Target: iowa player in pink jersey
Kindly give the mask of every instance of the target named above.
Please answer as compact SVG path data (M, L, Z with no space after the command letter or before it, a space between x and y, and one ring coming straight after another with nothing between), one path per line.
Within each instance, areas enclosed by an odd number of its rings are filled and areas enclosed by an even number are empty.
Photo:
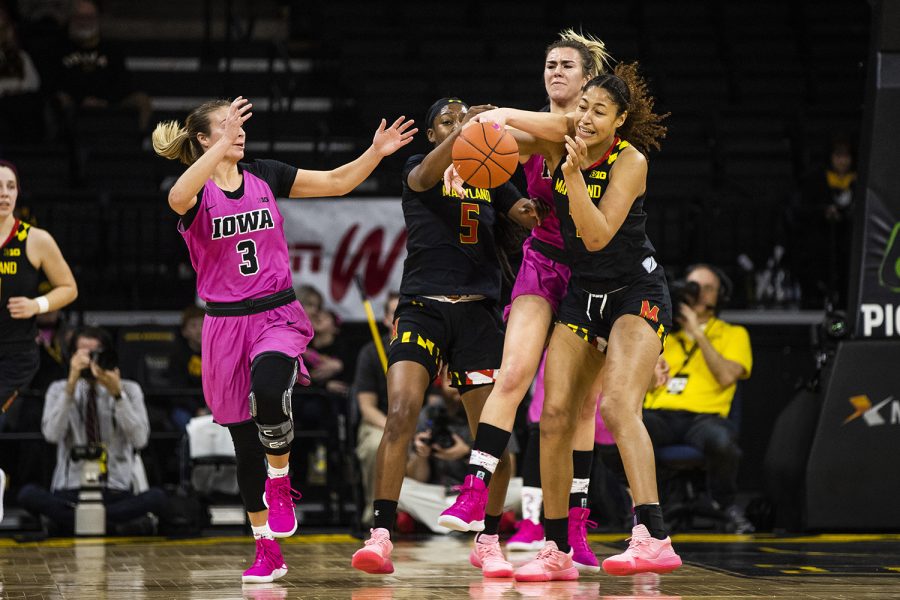
M518 407L535 377L553 319L566 292L570 274L558 217L553 206L552 174L543 156L536 154L524 159L523 167L528 185L528 195L545 206L547 213L523 245L523 258L511 295L511 305L505 310L508 320L499 377L483 409L474 444L469 472L489 484L491 473L483 456L499 457L509 440ZM544 82L549 101L549 112L563 115L574 112L581 97L581 90L588 80L605 71L610 58L602 41L569 29L560 33L560 37L546 48L544 66ZM586 403L575 437L573 456L574 475L570 499L570 543L574 549L574 560L577 567L587 571L599 571L599 562L589 547L586 536L589 513L587 495L593 455L595 403ZM543 529L540 523L541 497L539 463L539 431L536 426L531 429L524 463L523 518L516 533L509 541L509 549L540 549L543 545ZM454 505L444 511L440 523L449 527L454 523L478 522L483 518L480 509L469 515L465 507L477 507L466 494L461 494Z
M293 503L301 494L291 488L288 476L290 447L294 436L290 395L295 383L309 384L309 375L300 357L314 333L311 324L294 294L282 218L275 201L277 197L312 197L345 195L365 180L381 160L413 140L412 121L400 116L389 128L383 119L370 147L359 158L331 171L306 171L270 159L242 162L246 138L243 125L252 116L250 102L240 96L232 102L217 100L204 103L189 114L183 128L176 122L159 123L153 134L154 151L165 158L176 159L189 166L169 191L169 206L181 216L178 228L187 245L197 276L198 295L208 303L202 338L203 395L217 423L227 426L234 442L240 491L256 540L256 561L243 574L243 582L270 582L286 574L287 568L275 538L292 536L297 527Z

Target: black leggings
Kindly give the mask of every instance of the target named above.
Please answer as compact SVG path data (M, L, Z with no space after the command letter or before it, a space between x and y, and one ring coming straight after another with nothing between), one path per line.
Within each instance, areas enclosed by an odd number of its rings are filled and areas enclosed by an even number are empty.
M259 512L267 509L262 501L267 477L267 450L260 441L260 431L255 421L250 421L228 426L235 449L238 485L246 512ZM281 403L283 394L293 383L293 376L296 360L279 353L268 353L257 358L253 366L251 386L256 398L257 410L257 422L265 424L279 424L287 419ZM269 450L268 453L275 455L285 454L290 451L290 445L278 451Z
M265 489L265 484L267 477L267 465L265 449L259 439L259 430L254 422L250 421L228 426L235 449L237 478L240 492L246 512L259 512L266 509L262 499Z

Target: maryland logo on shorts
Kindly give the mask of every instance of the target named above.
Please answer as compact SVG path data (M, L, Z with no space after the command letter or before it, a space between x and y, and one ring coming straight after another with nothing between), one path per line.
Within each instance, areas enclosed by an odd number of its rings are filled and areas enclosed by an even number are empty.
M653 323L658 323L658 319L659 307L656 305L651 306L648 300L642 300L640 311L640 317L655 322Z

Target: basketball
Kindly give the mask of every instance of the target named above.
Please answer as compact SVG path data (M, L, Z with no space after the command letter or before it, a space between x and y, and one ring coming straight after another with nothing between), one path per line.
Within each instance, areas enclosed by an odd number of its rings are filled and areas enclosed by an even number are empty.
M452 147L452 160L459 175L471 186L481 188L494 188L508 181L514 172L518 162L518 146L514 138L501 126L495 123L478 123L464 128Z

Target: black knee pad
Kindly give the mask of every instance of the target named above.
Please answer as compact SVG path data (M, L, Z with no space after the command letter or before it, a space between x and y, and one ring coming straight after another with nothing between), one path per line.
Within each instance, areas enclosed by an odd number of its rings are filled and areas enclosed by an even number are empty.
M277 352L266 352L255 358L251 367L251 386L250 403L251 415L259 430L259 438L268 454L283 455L290 451L290 446L294 436L291 406L291 397L297 374L298 364L296 359Z

